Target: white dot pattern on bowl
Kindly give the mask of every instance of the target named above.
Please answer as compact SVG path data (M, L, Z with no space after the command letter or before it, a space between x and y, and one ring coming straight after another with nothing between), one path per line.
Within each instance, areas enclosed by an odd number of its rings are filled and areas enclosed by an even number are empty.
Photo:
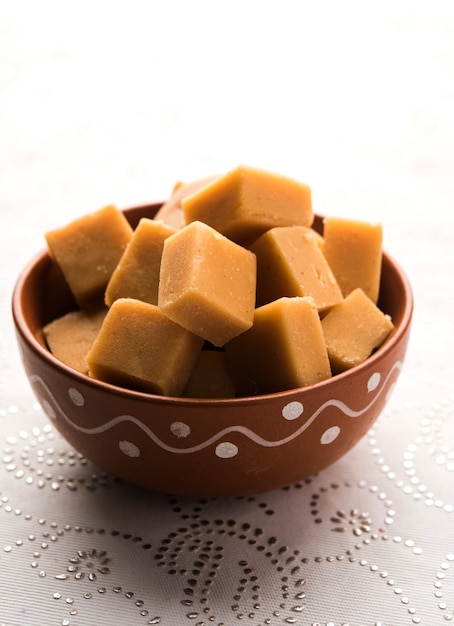
M368 392L374 391L377 388L380 383L381 377L380 373L376 372L372 374L368 381L367 386Z
M216 446L216 455L220 458L227 459L232 458L238 454L238 447L234 444L230 442L222 442Z
M274 448L282 446L302 435L316 421L322 416L329 407L334 407L347 417L354 419L361 417L370 409L385 392L388 398L394 387L394 381L387 385L395 370L400 371L403 363L396 361L384 379L378 372L371 375L366 384L368 394L376 390L371 400L361 408L352 408L343 401L333 398L326 401L320 406L293 432L280 439L270 441L252 429L239 424L232 425L213 434L205 440L195 442L185 447L172 446L164 441L145 423L135 416L127 414L118 415L94 427L81 426L73 422L61 407L44 380L39 375L30 375L30 382L39 384L45 391L49 398L42 401L43 408L50 418L55 419L60 416L73 428L88 435L100 435L114 428L119 424L128 422L135 425L156 445L167 452L177 454L195 454L215 444L214 453L218 458L227 459L237 456L240 451L237 445L223 439L232 432L239 433L257 445L267 448ZM304 405L297 400L285 404L281 410L280 415L289 421L297 420L304 412ZM178 439L192 437L191 427L183 421L173 421L168 430ZM339 438L341 431L338 425L327 427L320 438L320 445L330 444ZM119 446L123 453L132 458L140 456L140 450L133 443L121 441ZM78 390L72 387L67 391L76 406L85 406L84 395Z
M81 407L84 406L85 402L84 396L78 390L71 386L68 390L68 394L74 405Z
M302 415L304 411L304 407L302 403L298 401L292 401L284 406L282 410L282 415L285 419L290 421L296 419Z
M119 447L122 452L127 456L131 457L132 458L138 458L140 455L140 450L136 445L131 442L126 440L123 440L119 442Z
M341 431L341 430L339 426L333 426L324 431L320 439L321 444L324 445L331 444L339 435Z
M191 432L191 430L189 426L185 423L180 421L175 421L177 422L173 422L170 426L170 432L178 438L184 438L189 436Z

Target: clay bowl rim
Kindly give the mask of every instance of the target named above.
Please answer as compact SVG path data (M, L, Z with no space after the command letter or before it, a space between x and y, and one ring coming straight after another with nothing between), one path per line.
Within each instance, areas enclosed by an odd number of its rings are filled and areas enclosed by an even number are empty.
M411 323L414 306L412 288L406 275L399 264L383 249L382 260L391 268L400 282L399 289L402 295L403 305L399 319L391 333L382 345L362 363L346 371L334 375L330 378L310 385L267 394L229 398L198 398L166 396L125 388L92 378L70 367L55 357L36 336L39 331L34 332L29 326L23 294L25 285L31 280L33 275L40 267L51 263L47 248L43 248L31 258L21 271L14 286L11 303L13 321L17 332L25 343L50 367L60 371L64 375L91 387L95 390L133 400L144 401L155 404L167 404L182 408L186 406L211 407L222 405L236 407L292 397L319 391L323 391L325 387L341 384L343 380L349 379L380 360L404 338ZM156 202L121 209L127 217L129 213L146 211L155 212L164 203ZM323 220L323 216L315 213L315 219L319 221Z

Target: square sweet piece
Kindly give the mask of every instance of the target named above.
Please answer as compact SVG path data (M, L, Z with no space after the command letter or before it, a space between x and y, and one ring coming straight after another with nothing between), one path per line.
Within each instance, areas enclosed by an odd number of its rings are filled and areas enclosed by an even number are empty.
M43 332L49 349L53 355L67 365L80 372L86 374L88 373L88 367L85 360L86 356L98 334L107 311L107 307L101 307L100 309L91 311L73 311L68 313L63 316L52 321L43 328Z
M335 217L326 217L324 221L323 231L324 241L324 254L336 278L344 296L346 296L356 288L362 288L363 292L376 304L378 300L381 272L382 256L382 225L355 220Z
M254 314L256 291L256 260L254 254L225 237L206 224L197 221L190 224L165 240L161 262L161 266L158 303L164 313L175 322L218 347L222 346L229 340L248 329L252 325Z
M192 195L186 197L181 201L186 223L198 220L208 224L240 245L248 245L267 230L274 227L296 225L311 226L314 218L312 209L311 190L309 186L280 175L241 165L222 176L217 178Z
M154 304L158 304L158 297L159 277L161 258L164 242L167 237L175 233L176 229L166 225L164 223L147 218L142 218L133 233L130 241L111 276L105 292L105 302L110 307L117 298L133 298Z
M331 377L330 366L318 311L313 299L308 297L296 297L292 298L281 298L256 309L253 327L226 345L226 352L237 395L245 396L272 393L309 385Z
M90 376L116 385L141 391L170 396L178 396L182 393L203 346L203 340L172 321L155 305L132 299L120 298L113 303L106 316L95 342L86 357Z
M394 327L391 318L382 312L361 289L357 288L348 295L342 302L331 309L321 322L333 373L339 373L362 363L377 348L381 345Z
M220 350L215 350L207 349L202 351L183 393L183 397L202 398L230 398L235 397L235 391L232 379L230 373L225 352Z
M132 235L132 229L122 212L114 206L110 205L90 214L84 216L75 220L63 227L46 233L45 237L48 245L50 255L60 267L71 290L81 308L92 305L96 301L102 302L106 286Z
M273 228L261 236L250 248L257 258L257 307L282 297L311 296L314 300L319 312L323 313L331 307L341 301L343 296L335 278L320 248L320 237L313 229L302 226Z

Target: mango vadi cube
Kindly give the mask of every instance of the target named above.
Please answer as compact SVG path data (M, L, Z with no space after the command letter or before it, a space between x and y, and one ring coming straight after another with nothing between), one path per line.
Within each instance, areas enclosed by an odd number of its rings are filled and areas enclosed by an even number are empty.
M309 296L313 298L320 313L324 313L328 309L342 300L342 293L320 247L319 237L312 229L302 226L273 228L265 233L251 246L251 251L257 256L257 306L262 305L282 297Z
M158 301L159 306L170 319L218 347L223 346L226 342L248 329L253 323L256 293L256 260L254 254L225 237L206 224L196 221L188 225L165 240L161 262L161 268Z
M237 243L248 245L267 230L274 227L297 225L311 226L314 218L312 207L311 190L309 186L281 175L246 166L241 165L222 176L218 177L195 193L186 197L181 201L186 224L195 221L201 221L208 224Z
M105 291L105 302L109 307L117 299L123 297L133 298L153 304L158 304L158 294L160 267L162 252L165 239L177 230L161 222L146 218L142 218L133 233L130 241L111 276Z
M382 344L393 328L393 324L389 315L383 313L360 287L350 293L344 300L329 311L322 321L322 327L333 373L338 373L360 364L371 355L373 351Z
M91 306L97 301L102 302L107 284L117 264L132 236L132 229L123 213L113 205L109 205L95 212L79 218L60 228L47 232L45 236L50 254L62 271L67 282L74 296L81 308Z
M170 396L180 395L188 381L203 345L203 340L181 326L173 322L155 305L128 298L120 298L113 303L105 318L98 335L86 357L89 375L97 379L127 388Z
M228 343L225 348L237 395L244 396L266 394L304 386L324 380L331 377L331 371L317 306L311 297L298 297L288 298L284 297L262 306L256 309L253 327Z

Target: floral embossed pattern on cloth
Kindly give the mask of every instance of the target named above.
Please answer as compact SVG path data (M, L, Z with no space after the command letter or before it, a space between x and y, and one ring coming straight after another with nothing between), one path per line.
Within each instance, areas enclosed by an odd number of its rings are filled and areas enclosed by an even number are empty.
M131 3L127 13L99 2L70 13L66 4L44 0L28 5L26 20L21 2L2 7L0 25L0 217L3 258L0 283L0 626L116 626L122 624L176 626L288 626L433 626L454 623L454 450L453 205L454 16L451 2L439 0L429 6L386 0L374 12L354 0L307 9L304 20L289 3L279 3L281 32L276 26L276 12L260 2L261 28L257 29L253 3L230 4L222 32L194 19L198 1L178 6ZM179 175L188 180L226 169L241 160L300 178L314 184L316 208L319 213L376 217L384 224L384 246L408 273L416 301L408 355L385 410L363 440L335 465L305 481L275 491L225 500L184 498L158 494L126 484L87 461L61 437L36 401L22 367L10 313L11 292L18 274L32 255L44 246L43 232L112 201L123 207L161 200ZM254 24L257 82L251 92L250 32L244 25ZM307 91L295 83L295 75L307 81ZM164 34L182 45L169 46Z
M442 396L431 408L395 404L354 452L321 475L276 492L225 501L196 500L161 496L128 486L92 466L66 445L33 405L21 407L21 421L33 423L29 428L10 429L2 444L2 611L13 611L7 599L11 593L17 613L11 612L11 624L46 623L46 614L55 616L54 624L108 623L113 606L117 623L183 623L187 619L199 624L230 624L241 618L252 624L337 623L361 624L428 623L427 615L437 615L446 620L452 615L450 575L454 566L454 555L448 538L453 507L451 480L453 459L447 444L447 419L454 405ZM407 435L392 451L386 443L393 420L406 429Z

